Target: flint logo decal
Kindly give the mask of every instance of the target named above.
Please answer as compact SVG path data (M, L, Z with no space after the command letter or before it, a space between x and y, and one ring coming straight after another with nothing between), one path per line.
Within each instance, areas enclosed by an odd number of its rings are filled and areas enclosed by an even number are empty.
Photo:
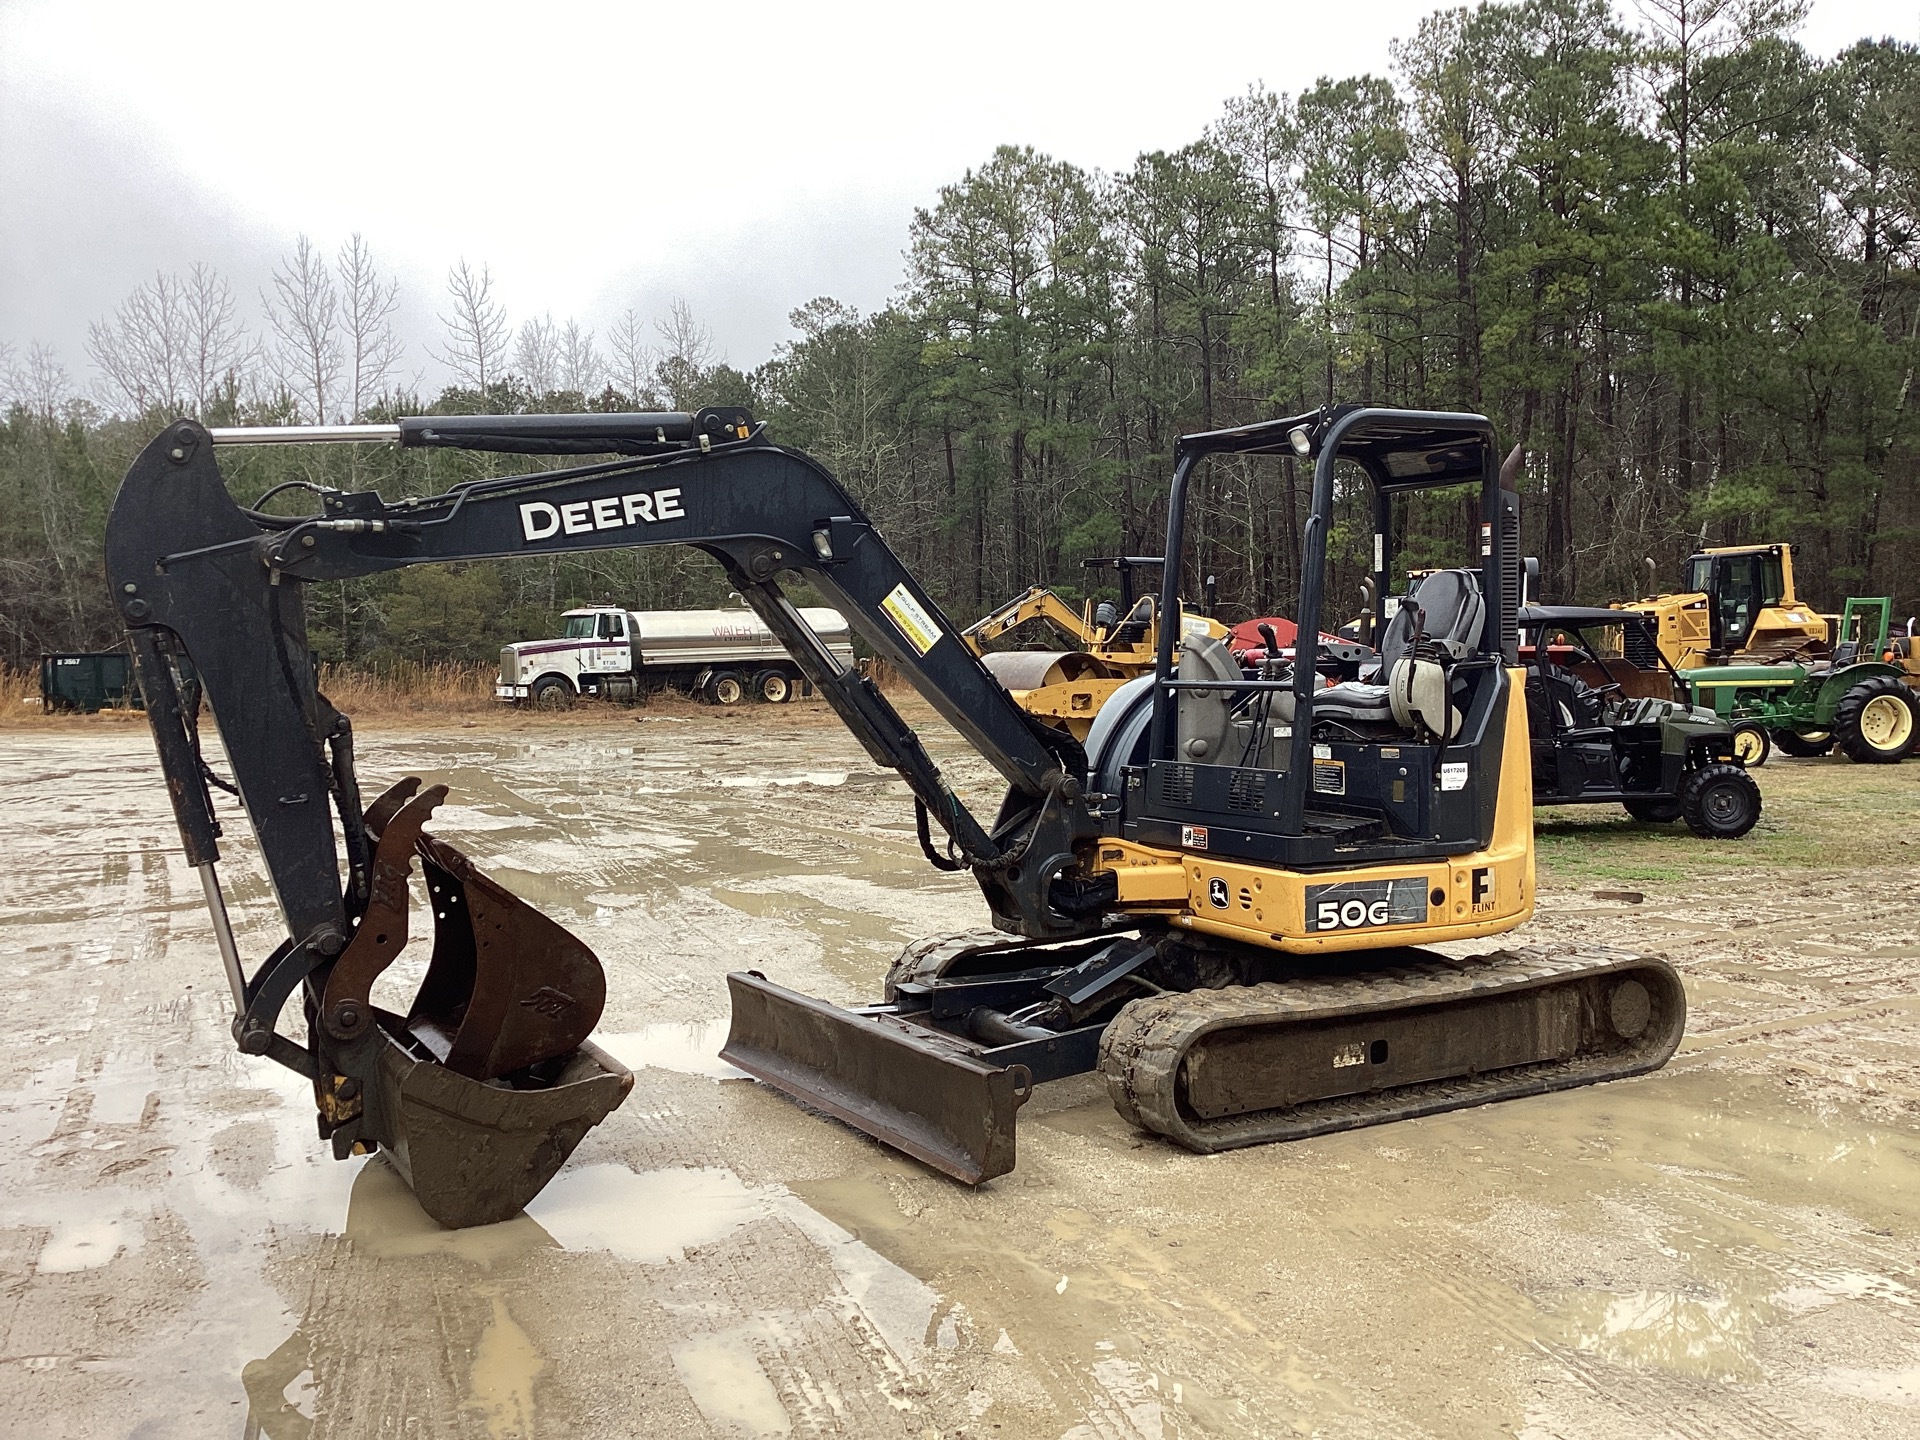
M1219 877L1211 877L1208 882L1208 897L1210 904L1216 908L1225 909L1229 908L1229 893L1226 881Z
M1471 913L1476 916L1490 912L1496 908L1497 890L1494 870L1490 867L1475 867L1471 873Z
M519 511L525 541L529 543L561 534L573 535L684 518L680 487L565 503L559 506L539 501L520 504Z
M1421 923L1428 917L1428 880L1422 876L1397 879L1347 882L1306 887L1306 926L1311 933Z

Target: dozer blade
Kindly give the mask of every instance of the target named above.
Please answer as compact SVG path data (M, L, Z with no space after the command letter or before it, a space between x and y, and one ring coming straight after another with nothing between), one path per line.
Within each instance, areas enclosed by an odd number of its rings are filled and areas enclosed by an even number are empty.
M357 1142L383 1145L430 1217L451 1227L507 1220L538 1193L581 1140L631 1090L633 1074L586 1041L604 1008L605 978L594 953L570 933L483 875L461 851L421 831L447 791L408 777L366 809L367 829L377 838L368 902L351 940L327 976L313 1012L334 1044L316 1084L324 1134L333 1134L337 1153ZM435 917L435 949L415 1001L405 1019L371 1005L370 987L408 942L409 877L414 856L421 858Z
M970 1185L1004 1174L1014 1168L1017 1110L1032 1093L1031 1072L1023 1065L997 1066L982 1060L960 1040L892 1014L849 1011L774 984L754 972L730 972L731 1026L721 1058L780 1090Z

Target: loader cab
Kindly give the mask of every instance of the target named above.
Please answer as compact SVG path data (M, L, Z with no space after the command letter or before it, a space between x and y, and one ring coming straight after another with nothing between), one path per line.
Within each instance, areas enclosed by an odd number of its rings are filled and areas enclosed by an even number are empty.
M1759 549L1708 552L1692 556L1687 563L1687 590L1707 595L1710 635L1713 648L1728 651L1744 650L1762 613L1791 601L1792 594L1782 545Z
M1220 642L1190 638L1176 657L1170 633L1161 635L1155 673L1103 711L1087 741L1094 789L1120 796L1119 834L1141 844L1311 871L1423 860L1485 850L1495 839L1517 641L1513 623L1520 591L1516 498L1502 486L1490 422L1475 416L1349 407L1180 440L1170 501L1165 591L1178 584L1188 486L1197 465L1214 455L1292 455L1313 461L1314 485L1303 541L1295 652L1243 669ZM1474 521L1457 536L1455 563L1426 572L1399 596L1376 648L1322 636L1328 549L1338 485L1362 485L1372 501L1371 582L1386 597L1406 502L1418 492L1455 488L1471 498Z

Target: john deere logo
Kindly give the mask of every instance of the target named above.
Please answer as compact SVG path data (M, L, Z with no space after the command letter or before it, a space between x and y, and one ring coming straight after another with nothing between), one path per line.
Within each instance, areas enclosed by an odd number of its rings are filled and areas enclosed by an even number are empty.
M1214 877L1208 881L1208 897L1211 904L1216 908L1225 909L1229 907L1229 893L1226 881L1222 878Z

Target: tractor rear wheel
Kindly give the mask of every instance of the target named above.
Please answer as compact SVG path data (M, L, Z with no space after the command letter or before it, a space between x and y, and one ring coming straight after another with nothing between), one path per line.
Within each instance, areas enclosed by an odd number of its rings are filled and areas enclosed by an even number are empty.
M1683 804L1677 799L1630 799L1623 801L1623 806L1633 818L1644 823L1657 824L1670 823L1681 818Z
M1831 731L1817 730L1796 731L1782 728L1772 731L1773 742L1783 754L1796 758L1815 758L1826 755L1835 747L1835 737Z
M1756 824L1761 812L1761 795L1756 781L1740 766L1728 763L1714 763L1691 772L1682 780L1681 797L1682 815L1691 831L1704 838L1733 839L1746 835Z
M1766 729L1757 723L1749 721L1736 724L1732 732L1732 749L1735 756L1748 769L1754 769L1765 764L1771 753L1772 741Z
M1917 709L1914 693L1897 676L1875 675L1859 682L1846 692L1836 709L1834 726L1838 747L1849 759L1861 763L1898 763L1911 753L1920 734L1920 713Z

